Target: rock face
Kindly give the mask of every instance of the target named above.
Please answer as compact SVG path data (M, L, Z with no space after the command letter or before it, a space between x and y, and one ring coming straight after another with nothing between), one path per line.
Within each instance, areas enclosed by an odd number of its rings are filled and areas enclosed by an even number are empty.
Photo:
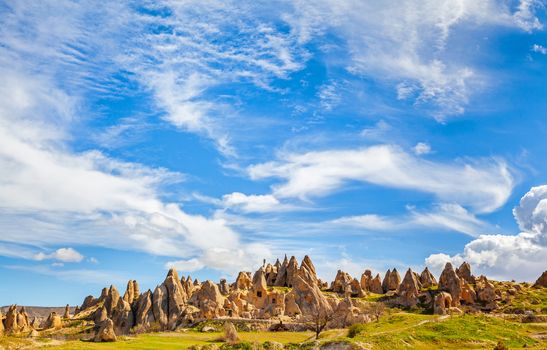
M402 282L399 286L397 290L397 294L399 298L399 304L406 307L411 307L416 305L418 301L418 297L420 289L418 281L413 271L409 268L406 273L404 278Z
M103 306L97 310L94 316L94 320L95 324L100 324L105 320L108 318L108 313L105 307Z
M167 327L172 330L176 325L177 320L185 305L187 300L187 297L177 273L176 269L170 269L164 283L163 283L167 292Z
M115 286L111 285L109 289L106 297L104 303L104 307L105 305L108 315L110 316L120 300L121 300L120 295L118 291Z
M116 335L117 334L128 334L130 330L134 324L134 315L130 304L126 301L122 299L117 305L115 309L112 314L112 321L114 325Z
M30 331L32 327L30 326L29 318L24 306L17 312L17 305L11 305L9 308L3 323L3 331L7 333L17 333Z
M437 285L437 281L433 274L429 271L428 267L426 267L422 272L420 275L420 281L423 288L429 288Z
M294 301L302 315L312 315L317 312L331 313L332 309L329 303L317 285L313 280L308 278L304 273L301 273L296 275L293 281L294 283L292 291L288 293L287 298Z
M347 292L351 292L351 287L349 287L349 291L348 287L353 279L348 273L341 271L343 270L338 270L335 278L331 286L331 290L336 293L342 294L346 294Z
M452 297L450 293L445 292L441 292L435 296L434 303L434 314L443 315L447 314L452 304Z
M537 279L534 285L534 287L543 287L547 288L547 271L544 271L541 276Z
M131 304L137 300L139 296L139 288L138 284L136 280L129 280L127 284L126 290L123 297L123 300L130 304Z
M68 319L71 317L70 312L70 307L68 303L65 307L65 309L64 313L63 318Z
M250 289L252 284L252 279L251 281L250 273L244 272L239 272L238 276L235 283L235 289L244 290Z
M51 312L47 319L45 324L45 328L52 329L61 329L62 327L62 320L60 316L55 313L57 312Z
M194 293L192 297L188 303L196 307L200 310L200 317L208 319L216 318L224 315L224 311L223 307L224 303L224 298L220 292L217 285L211 281L207 281L202 284L200 289Z
M369 290L371 293L382 294L383 292L382 283L381 279L380 274L377 274L371 281L369 285Z
M367 269L361 276L360 282L361 288L365 291L370 291L370 284L372 280L372 271Z
M493 310L497 308L497 304L496 301L500 299L501 294L499 290L496 290L495 286L489 281L487 279L485 276L481 276L477 281L476 286L476 292L477 300L482 303L484 309L489 310Z
M452 298L451 302L452 302L451 306L456 307L460 305L460 296L462 291L461 286L461 280L456 274L451 263L447 262L442 272L439 281L439 290L449 292Z
M152 294L150 290L148 290L139 297L136 310L135 321L135 325L139 328L145 329L151 326L149 325L154 322L154 315L152 311Z
M401 281L400 275L396 269L392 271L388 269L383 280L382 285L384 292L392 291L397 289Z
M469 263L465 262L463 262L460 266L460 267L456 269L456 273L460 279L464 280L468 283L471 284L475 284L475 278L471 273L471 267Z
M152 303L152 307L154 318L158 325L162 328L166 328L168 321L168 299L166 286L162 284L156 287L153 293Z
M107 319L103 321L101 325L94 338L95 343L96 342L114 342L118 340L114 331L114 324L112 320L107 318Z
M80 310L85 310L91 307L96 305L98 301L98 299L94 298L92 295L88 295L84 300L80 308Z
M227 282L226 279L221 279L219 285L219 290L223 296L227 296L230 292L230 287Z

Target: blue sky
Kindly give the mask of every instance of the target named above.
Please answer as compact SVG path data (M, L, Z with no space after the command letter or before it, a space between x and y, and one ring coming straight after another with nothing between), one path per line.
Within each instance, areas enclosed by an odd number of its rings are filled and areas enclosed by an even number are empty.
M381 273L391 267L420 269L427 265L437 272L446 261L470 261L476 272L500 279L534 280L547 267L547 123L547 64L546 3L540 0L500 1L296 1L263 2L229 1L121 1L111 4L58 0L54 1L0 1L0 245L0 304L54 305L75 304L113 282L122 289L129 278L140 281L142 289L155 287L170 266L200 279L232 278L240 270L254 269L266 258L310 254L321 276L330 281L340 267L358 277L367 267Z

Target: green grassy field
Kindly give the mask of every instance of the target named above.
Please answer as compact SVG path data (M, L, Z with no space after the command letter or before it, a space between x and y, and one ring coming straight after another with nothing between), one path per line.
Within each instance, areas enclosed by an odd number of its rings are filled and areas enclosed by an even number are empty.
M323 332L320 337L321 344L341 341L355 343L359 348L384 350L391 349L493 349L499 340L512 349L547 349L547 341L540 338L547 336L547 323L522 323L507 321L496 317L481 315L470 315L446 317L397 312L382 317L379 322L368 323L357 327L358 333L352 338L348 338L348 329L334 329ZM0 338L0 349L31 349L40 347L51 349L186 349L194 345L223 345L217 340L223 335L217 332L206 333L190 330L185 332L152 333L120 338L117 343L94 343L76 340L27 339L23 338L5 337ZM257 349L267 349L263 342L270 341L286 344L292 349L310 349L313 344L313 334L309 332L239 332L240 339L247 344L254 344Z

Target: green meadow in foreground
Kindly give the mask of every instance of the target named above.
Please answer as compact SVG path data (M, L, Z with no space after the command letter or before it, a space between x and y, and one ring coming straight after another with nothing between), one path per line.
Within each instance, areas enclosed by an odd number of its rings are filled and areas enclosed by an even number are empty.
M396 312L384 316L377 322L352 326L350 329L336 329L325 331L320 335L319 346L340 342L350 344L355 349L494 349L499 340L510 349L547 349L547 323L525 323L515 322L496 317L484 315L438 316ZM315 345L313 332L238 332L242 342L235 344L229 344L217 341L223 335L219 332L204 333L194 330L144 334L128 337L121 337L117 343L92 343L79 340L31 339L7 337L0 338L0 345L7 349L35 348L39 347L57 349L183 349L199 346L218 346L227 349L273 349L275 343L283 343L287 349L311 349Z

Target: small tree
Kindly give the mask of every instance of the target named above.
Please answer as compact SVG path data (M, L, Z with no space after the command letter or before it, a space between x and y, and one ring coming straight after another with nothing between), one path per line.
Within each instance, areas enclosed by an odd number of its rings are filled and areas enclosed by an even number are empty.
M369 303L368 307L367 308L368 313L374 316L376 320L376 322L379 322L380 317L384 314L385 310L385 306L383 303L379 302L375 302L373 303Z
M328 324L333 318L333 314L327 311L328 310L323 310L319 307L317 307L315 311L311 316L311 322L313 329L315 332L315 339L317 340L318 339L321 332L325 329Z

